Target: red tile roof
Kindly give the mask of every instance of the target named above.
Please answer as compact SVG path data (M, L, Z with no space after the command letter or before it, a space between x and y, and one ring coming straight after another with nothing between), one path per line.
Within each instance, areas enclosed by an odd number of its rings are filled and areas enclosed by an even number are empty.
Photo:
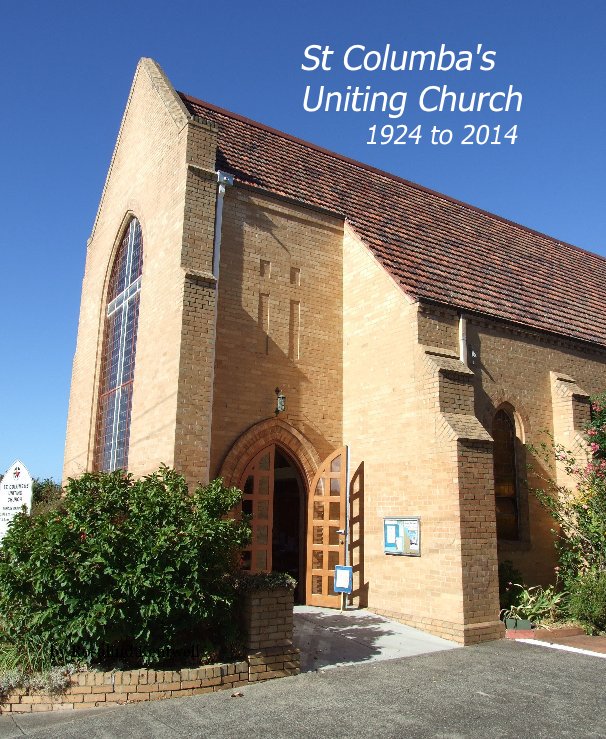
M323 149L184 94L179 93L191 113L219 124L217 167L233 174L237 182L335 213L347 221L409 296L431 301L606 346L606 307L603 297L606 284L606 259L368 166Z

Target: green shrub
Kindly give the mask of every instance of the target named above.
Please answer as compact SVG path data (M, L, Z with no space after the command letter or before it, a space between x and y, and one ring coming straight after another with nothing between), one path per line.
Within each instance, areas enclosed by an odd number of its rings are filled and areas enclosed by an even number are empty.
M127 663L156 664L170 658L186 643L212 642L218 649L234 643L238 637L234 613L239 552L250 535L248 524L228 515L240 501L240 490L224 487L219 479L189 495L184 478L166 467L138 481L120 471L109 473L89 473L69 482L57 509L34 516L16 515L0 547L0 642L22 645L42 663L91 662L118 658Z
M535 495L547 509L559 527L552 530L556 537L556 546L559 556L558 577L566 590L573 586L578 576L591 571L600 571L606 569L606 392L591 398L591 419L585 427L586 450L578 449L576 454L554 441L553 436L547 434L550 442L543 442L537 447L529 447L544 467L543 472L538 467L536 471L544 486L534 489ZM570 477L572 485L568 487L557 484L556 465L560 466Z
M502 610L501 615L502 620L511 618L518 619L526 619L535 623L543 621L554 621L557 617L563 594L556 591L554 586L543 587L539 586L526 587L516 583L513 587L518 589L515 604Z
M37 515L55 509L59 507L63 491L61 486L51 478L41 479L35 477L32 481L32 515Z
M297 583L296 579L286 573L276 572L249 574L244 572L239 576L238 587L241 592L260 590L273 590L280 589L295 590Z
M570 616L600 631L606 630L606 571L597 571L593 570L579 576L576 580L569 584L569 594L567 602L567 609Z
M53 502L59 499L62 495L63 491L61 485L59 484L51 478L40 479L35 477L32 481L32 504Z

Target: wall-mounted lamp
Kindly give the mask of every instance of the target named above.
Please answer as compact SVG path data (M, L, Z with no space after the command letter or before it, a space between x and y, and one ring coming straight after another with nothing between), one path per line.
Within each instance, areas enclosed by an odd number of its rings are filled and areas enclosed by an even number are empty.
M275 387L276 399L276 403L275 414L276 416L280 413L285 411L285 405L286 397L281 391L279 387Z

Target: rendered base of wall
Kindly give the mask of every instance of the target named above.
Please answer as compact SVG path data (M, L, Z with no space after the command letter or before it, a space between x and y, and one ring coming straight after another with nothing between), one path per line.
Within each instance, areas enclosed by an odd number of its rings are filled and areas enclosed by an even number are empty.
M176 671L152 670L145 669L106 672L88 671L72 675L71 684L60 696L30 691L12 691L0 706L0 713L24 713L41 711L81 709L197 695L241 686L266 680L294 675L300 673L300 652L292 644L293 620L293 591L285 589L259 590L245 594L243 606L243 623L247 636L247 660Z
M464 645L471 645L486 641L498 640L505 637L505 625L499 620L473 624L462 624L434 619L414 617L414 615L374 608L368 608L369 611L432 634Z

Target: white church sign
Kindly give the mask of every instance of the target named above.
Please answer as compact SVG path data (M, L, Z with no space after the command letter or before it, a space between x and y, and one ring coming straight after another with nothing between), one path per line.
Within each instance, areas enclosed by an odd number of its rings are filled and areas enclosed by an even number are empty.
M10 522L15 515L20 512L25 504L28 514L31 508L32 488L32 479L27 469L18 459L9 468L0 483L0 542L6 533Z

